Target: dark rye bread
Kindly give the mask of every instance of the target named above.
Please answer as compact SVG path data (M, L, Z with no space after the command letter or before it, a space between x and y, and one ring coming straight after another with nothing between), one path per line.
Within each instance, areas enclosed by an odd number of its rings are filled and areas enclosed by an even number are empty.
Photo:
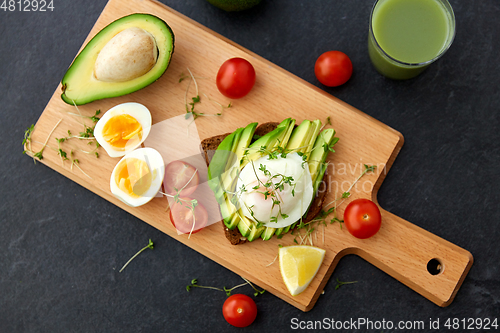
M208 166L216 150L225 137L232 133L227 133L208 138L201 141L201 149L203 152L207 166ZM313 201L304 221L305 224L310 221L320 213L327 193L328 186L320 186ZM242 236L238 229L231 230L225 226L224 221L218 222L222 225L226 238L230 241L232 245L238 245L246 242L246 238ZM274 130L280 124L277 122L269 122L259 125L256 129L254 135L262 136ZM324 175L322 185L326 184L327 175L328 169L327 169Z

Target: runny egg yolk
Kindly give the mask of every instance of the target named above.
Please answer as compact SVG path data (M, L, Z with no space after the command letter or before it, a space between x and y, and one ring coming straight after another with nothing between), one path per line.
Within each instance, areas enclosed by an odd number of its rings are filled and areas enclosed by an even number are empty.
M126 158L120 162L120 163L117 167L115 175L115 181L119 189L120 189L132 197L141 197L151 186L153 177L147 164L145 161L135 158Z
M127 114L122 114L110 118L103 128L102 134L105 141L118 150L125 150L126 146L135 144L141 141L142 137L143 130L141 124L133 117Z

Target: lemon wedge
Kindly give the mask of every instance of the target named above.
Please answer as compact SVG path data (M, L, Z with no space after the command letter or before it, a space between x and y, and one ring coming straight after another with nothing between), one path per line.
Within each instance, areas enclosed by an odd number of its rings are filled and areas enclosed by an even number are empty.
M296 296L305 290L317 273L321 265L325 255L325 250L317 247L305 245L298 245L294 246L290 246L279 248L279 259L281 275L287 288L292 296Z

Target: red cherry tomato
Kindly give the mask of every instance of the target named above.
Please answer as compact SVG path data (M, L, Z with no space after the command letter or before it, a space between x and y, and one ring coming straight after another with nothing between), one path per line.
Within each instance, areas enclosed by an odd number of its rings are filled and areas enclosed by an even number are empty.
M349 57L344 53L340 51L328 51L319 56L315 64L315 74L318 80L323 84L330 87L334 87L339 86L347 82L351 76L353 71L352 63Z
M199 183L199 174L194 167L187 163L182 161L173 161L166 166L165 171L164 181L165 189L166 193L173 195L177 194L178 190L181 190L180 194L183 196L188 196L194 193ZM185 185L186 187L182 189Z
M216 81L217 86L220 92L225 96L232 99L238 99L247 95L254 85L256 78L256 74L253 66L247 60L240 58L231 58L223 63L217 74Z
M257 307L253 299L246 295L242 294L236 294L231 296L224 302L223 307L223 313L224 317L228 323L236 327L245 327L250 325L255 319L257 315Z
M353 236L361 239L365 239L371 237L377 233L381 225L381 214L379 208L373 201L366 199L358 199L351 202L346 208L344 214L344 223L348 230Z
M196 206L194 210L194 218L193 216L193 212L191 208L191 198L184 197L180 198L181 203L175 203L171 206L170 213L170 220L173 225L180 233L187 234L199 232L201 230L206 226L208 219L208 215L207 211L203 205L199 203ZM194 229L193 226L193 221L194 223Z

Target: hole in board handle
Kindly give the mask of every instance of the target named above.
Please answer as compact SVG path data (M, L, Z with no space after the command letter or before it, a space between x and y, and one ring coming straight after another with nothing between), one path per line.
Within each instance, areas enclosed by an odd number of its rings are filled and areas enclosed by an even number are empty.
M438 259L434 258L435 259L431 259L427 264L427 268L428 272L432 275L437 275L443 272L444 270L444 266Z

